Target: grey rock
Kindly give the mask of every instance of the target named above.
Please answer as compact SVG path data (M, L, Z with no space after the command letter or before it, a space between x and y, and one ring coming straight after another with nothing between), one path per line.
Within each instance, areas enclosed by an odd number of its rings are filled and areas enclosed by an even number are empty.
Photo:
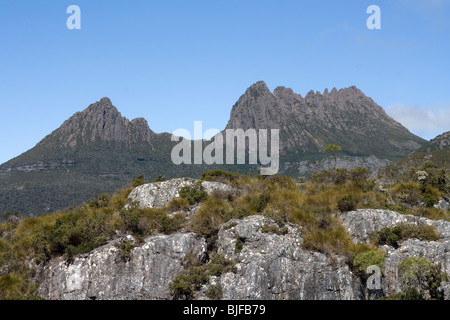
M140 299L170 299L169 283L177 274L183 270L182 261L186 254L192 254L200 261L205 259L206 249L206 243L204 239L192 233L156 236L148 238L142 246L133 248L130 261L125 262L120 259L120 251L115 245L117 241L96 249L89 254L75 258L73 262L68 263L61 258L52 261L39 272L38 279L41 284L38 290L38 295L46 299L59 300L113 299L117 300Z
M405 259L411 257L427 258L433 264L437 263L441 264L442 271L450 275L450 241L422 241L415 239L409 239L403 242L399 248L388 253L384 267L384 281L382 281L383 290L385 295L390 295L405 291L404 285L402 282L401 275L398 269L398 265ZM450 299L450 284L446 282L440 284L445 294L445 299Z
M219 282L223 287L223 299L312 299L316 300L333 299L356 299L360 296L358 279L355 278L341 257L336 257L332 259L321 253L305 251L300 246L303 241L300 227L293 225L287 225L288 231L285 235L262 232L263 225L277 225L272 221L261 216L252 216L241 220L232 220L220 229L218 241L218 253L224 254L228 259L236 260L237 273L228 273L222 276ZM237 236L244 242L242 251L238 253L234 252Z
M450 240L450 222L439 220L437 221L415 216L401 214L390 210L372 209L362 209L343 213L340 214L344 224L353 238L354 242L369 242L371 234L380 230L385 227L392 227L401 223L418 225L419 224L425 224L433 226L442 240Z
M434 207L441 210L446 211L450 210L450 200L448 198L444 198L440 200L439 201L438 203L434 205Z
M199 181L198 180L182 178L178 178L165 181L146 184L136 187L130 194L128 198L132 201L137 201L140 207L145 208L158 208L162 207L175 198L179 197L179 192L182 187L188 186L192 186ZM232 186L217 182L203 181L200 186L209 194L221 191L227 192L233 190Z

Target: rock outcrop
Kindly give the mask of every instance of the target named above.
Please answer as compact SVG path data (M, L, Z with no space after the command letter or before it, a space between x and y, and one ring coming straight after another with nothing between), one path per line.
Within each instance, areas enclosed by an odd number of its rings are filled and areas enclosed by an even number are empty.
M337 300L358 299L360 295L359 289L359 281L353 275L341 256L332 261L324 254L304 250L300 247L303 241L301 230L298 226L288 225L283 235L263 231L264 226L279 227L274 222L261 216L252 216L242 220L233 220L223 226L219 232L218 245L218 252L224 254L227 258L237 261L237 272L224 274L218 281L223 289L223 299L234 299L319 300ZM243 243L242 251L235 253L237 239Z
M181 178L177 178L166 181L150 183L139 186L131 192L128 198L133 202L137 202L140 207L145 208L160 208L162 207L172 200L178 197L180 189L186 186L192 186L199 182L202 189L206 191L209 194L218 191L232 191L232 187L223 183L206 181L201 181L193 179Z
M212 285L221 285L223 299L361 299L372 298L358 276L354 274L342 256L331 256L302 249L302 228L296 225L287 224L281 228L272 220L262 216L251 216L240 220L232 220L221 226L214 244L207 245L207 239L193 233L179 233L171 235L150 236L142 245L132 250L128 259L123 259L117 244L124 240L118 239L85 255L79 256L68 262L61 258L50 261L37 272L37 279L41 284L38 291L40 296L47 299L172 299L169 284L185 267L182 261L188 254L202 264L210 257L212 247L218 253L235 262L234 270L218 276L212 276L194 296L198 299L206 299L207 288ZM402 292L403 288L398 266L407 257L425 257L432 263L440 263L443 271L450 275L450 222L429 220L424 218L409 216L386 210L357 210L341 214L342 220L355 242L367 242L371 233L401 223L413 224L424 223L433 226L440 235L438 241L405 240L397 249L383 245L386 256L381 292L384 296ZM446 299L450 299L450 285L443 281L441 288ZM134 240L128 235L128 241Z
M69 263L61 258L53 261L41 270L38 277L42 282L37 293L42 297L54 300L69 300L106 299L123 300L148 299L157 300L171 298L168 285L174 276L183 270L182 262L184 257L189 254L201 261L205 259L206 249L206 243L204 239L192 233L180 234L149 237L142 246L134 248L129 260L122 259L120 249L116 246L120 241L115 241L96 249L89 254L78 257ZM133 240L129 236L128 241Z

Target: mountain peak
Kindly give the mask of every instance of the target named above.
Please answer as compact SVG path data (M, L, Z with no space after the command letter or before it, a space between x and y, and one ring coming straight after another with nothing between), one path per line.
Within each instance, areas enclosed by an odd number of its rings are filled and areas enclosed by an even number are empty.
M326 90L322 93L318 91L310 90L304 99L291 89L284 87L277 87L272 94L263 81L259 81L248 88L245 94L241 96L232 109L226 129L279 129L281 138L280 153L290 151L297 152L320 152L329 144L340 144L346 152L361 155L381 155L388 153L395 156L408 154L418 148L424 141L410 133L407 129L387 115L382 108L355 86L338 90L334 88L330 91Z
M446 148L450 148L450 131L448 131L436 137L429 142L430 145L440 150Z
M121 114L113 104L109 98L105 97L100 100L88 106L85 110L76 113L62 124L60 128L51 133L49 137L56 138L59 146L74 148L84 145L90 145L99 141L104 141L124 143L128 144L132 142L141 141L150 142L155 133L151 131L146 120L142 118L138 118L131 121L121 115ZM45 139L40 143L46 143Z
M249 87L246 92L246 95L249 95L255 98L266 95L272 95L271 91L269 89L264 81L258 81Z

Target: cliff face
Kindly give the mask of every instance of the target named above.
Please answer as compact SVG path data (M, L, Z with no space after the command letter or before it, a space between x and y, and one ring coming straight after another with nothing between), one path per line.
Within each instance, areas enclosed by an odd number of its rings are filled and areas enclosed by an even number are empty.
M99 101L90 105L83 112L78 112L66 121L56 130L37 145L45 147L47 145L73 149L77 147L91 145L103 141L124 143L128 145L139 142L145 142L151 144L156 134L150 129L146 120L142 118L133 119L131 121L124 117L122 117L120 113L112 103L109 98L104 97Z
M276 222L262 216L251 216L241 220L232 220L222 226L214 246L218 253L236 262L234 270L211 278L196 291L194 299L205 299L208 287L220 285L223 299L369 299L405 291L399 271L399 265L406 257L425 257L432 263L440 263L444 272L450 275L450 223L445 221L433 221L423 218L404 215L385 210L359 210L341 214L342 220L355 242L367 242L371 232L403 223L416 225L422 223L433 225L441 237L436 241L405 240L398 248L386 246L380 248L387 253L381 280L381 290L374 292L366 288L359 277L345 264L345 257L327 255L302 249L301 245L303 241L301 227L288 224L282 233L268 232L268 227L277 228ZM183 258L188 255L199 264L204 263L211 252L211 244L207 245L207 240L192 233L178 233L171 235L148 237L142 246L133 249L129 258L124 260L121 251L117 248L117 241L130 241L132 237L112 242L68 263L60 259L53 260L39 270L38 275L40 296L47 299L173 299L168 284L185 268ZM441 288L445 298L450 300L450 284L443 282ZM242 250L236 250L236 241L242 242Z
M284 153L295 152L321 152L329 144L337 144L342 146L346 151L356 155L374 155L384 157L388 154L392 156L398 156L405 155L415 150L423 144L424 140L412 134L398 122L389 117L381 107L354 86L338 90L334 89L323 93L311 91L304 97L285 87L277 87L272 94L264 82L260 81L251 86L239 99L233 107L226 129L234 129L241 128L245 130L250 128L261 129L280 129L281 148Z

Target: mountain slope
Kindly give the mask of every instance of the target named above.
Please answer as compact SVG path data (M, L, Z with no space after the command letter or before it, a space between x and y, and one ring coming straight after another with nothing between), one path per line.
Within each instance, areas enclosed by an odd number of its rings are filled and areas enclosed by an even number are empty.
M260 81L250 87L232 108L230 119L226 128L230 129L241 128L246 130L250 128L262 129L269 128L280 128L281 149L283 154L323 152L324 148L330 144L336 144L342 146L345 152L350 155L368 156L373 155L384 158L404 156L417 149L424 144L424 140L410 133L407 129L387 115L382 108L355 87L338 90L334 89L330 92L326 89L324 93L310 91L305 98L289 89L284 87L277 87L272 94L264 82Z
M129 120L123 117L106 97L91 105L85 110L74 115L30 150L0 166L0 205L0 211L18 211L23 214L32 215L55 211L72 205L76 206L93 197L94 193L113 192L129 183L142 173L149 179L161 174L171 177L186 174L199 174L197 167L187 167L171 165L170 152L174 145L169 134L156 134L149 128L146 120L142 119Z
M395 181L399 179L404 175L410 174L411 169L414 173L425 165L426 168L430 164L440 169L444 169L450 176L450 131L445 133L444 133L431 140L419 149L407 156L381 169L378 174L380 178L386 179L389 181Z
M28 215L36 215L78 205L93 197L94 193L111 193L127 184L140 175L144 175L146 179L154 179L160 173L168 178L179 177L199 177L202 172L218 168L229 171L248 172L257 172L257 165L174 165L171 159L171 151L177 143L171 141L171 135L167 133L157 134L150 129L146 120L139 118L130 121L121 115L108 98L104 98L75 114L30 150L0 166L0 212L10 211ZM305 98L284 87L278 87L272 94L264 82L257 82L245 91L233 107L226 129L280 129L281 146L280 173L297 177L317 169L315 165L316 160L327 158L323 150L327 144L337 144L342 146L347 157L338 161L338 167L354 168L360 165L374 170L385 164L387 160L405 155L421 146L425 141L410 133L401 125L386 115L382 109L355 87L327 92L323 94L310 92ZM323 161L323 168L331 166L331 162Z

